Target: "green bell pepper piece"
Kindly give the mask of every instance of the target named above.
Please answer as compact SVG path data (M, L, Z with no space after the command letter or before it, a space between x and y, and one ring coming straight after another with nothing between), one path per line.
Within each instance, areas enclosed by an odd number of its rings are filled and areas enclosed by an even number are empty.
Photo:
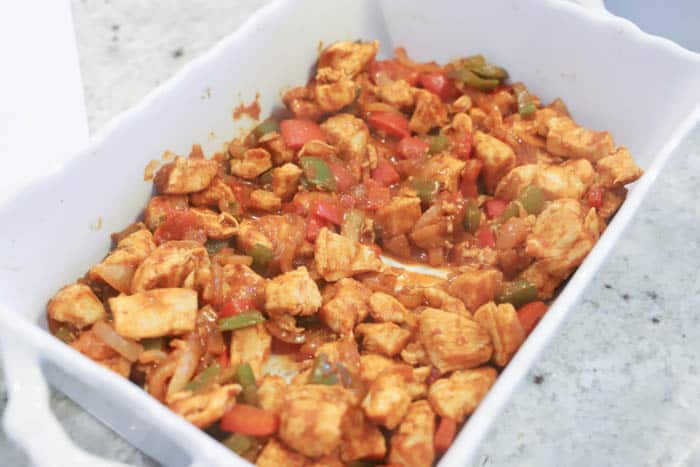
M248 311L229 317L218 319L218 326L221 331L229 331L249 327L261 322L265 321L265 319L259 311Z
M537 299L537 290L535 286L526 280L517 280L507 284L502 291L496 298L496 303L511 303L516 308L518 308Z
M336 180L328 164L322 159L314 157L300 157L300 162L306 181L312 185L322 190L329 191L336 191Z

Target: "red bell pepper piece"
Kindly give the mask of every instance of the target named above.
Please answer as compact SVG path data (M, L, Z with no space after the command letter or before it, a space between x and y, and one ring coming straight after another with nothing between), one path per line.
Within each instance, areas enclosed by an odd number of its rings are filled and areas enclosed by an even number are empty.
M280 130L283 141L288 148L295 150L299 149L307 142L315 139L325 141L325 136L319 125L312 121L303 119L288 119L280 121Z

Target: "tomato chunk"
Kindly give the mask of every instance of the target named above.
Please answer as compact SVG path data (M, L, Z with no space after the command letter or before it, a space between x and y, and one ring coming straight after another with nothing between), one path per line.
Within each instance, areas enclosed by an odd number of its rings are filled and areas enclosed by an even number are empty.
M269 436L275 433L279 426L279 419L277 415L269 411L247 404L236 404L227 412L223 416L221 420L220 426L222 430L253 436Z
M472 133L467 133L463 135L457 135L450 138L451 142L451 152L457 156L462 159L468 159L471 155L473 144Z
M441 453L447 451L447 450L453 442L456 435L457 428L457 424L454 419L442 417L434 436L434 446L436 451Z
M154 241L158 244L173 240L194 240L202 243L206 242L207 237L203 230L198 227L197 215L189 211L174 211L168 214L164 222L158 227L154 233Z
M420 76L419 81L422 87L430 92L439 96L443 100L447 100L456 96L457 90L452 81L443 73L424 73Z
M414 159L423 156L427 153L430 146L428 143L421 139L416 137L404 137L399 143L397 147L397 152L398 156L404 159Z
M598 208L602 207L603 203L604 193L604 188L597 186L593 186L595 187L590 188L588 192L587 199L588 203L591 207Z
M350 187L356 184L356 180L352 173L344 166L336 162L328 162L328 165L336 181L336 192L343 192L347 191Z
M378 182L385 186L389 186L401 180L399 174L391 163L387 160L381 157L379 157L377 161L377 166L371 173L372 178Z
M371 112L368 118L368 123L377 130L384 131L388 135L400 138L402 138L410 136L409 122L407 118L402 114L391 112L380 111L378 112Z
M376 210L390 202L391 196L390 189L371 179L365 182L366 194L366 208L370 210Z
M303 119L288 119L280 122L280 130L283 141L288 148L296 150L299 149L307 142L314 139L318 140L325 141L325 136L319 125L312 121Z
M490 226L486 225L480 227L476 235L478 246L481 248L488 247L495 248L495 238L492 230Z
M534 301L522 306L522 307L517 310L518 318L524 330L528 334L533 330L539 321L546 312L548 307L543 301Z
M408 82L409 85L414 86L418 83L420 73L394 60L385 60L383 61L374 61L370 64L369 69L370 76L374 83L378 84L386 80L395 81L402 79Z
M315 215L310 215L306 223L306 231L305 235L307 240L313 243L316 239L322 228L331 226L333 224L331 222L320 217Z
M462 173L462 177L460 183L460 191L465 198L476 198L478 195L478 189L477 182L483 163L480 159L468 159Z
M222 306L219 311L219 318L222 318L236 315L241 313L255 308L256 304L255 300L251 298L236 298L226 301Z
M312 202L310 206L310 212L314 215L322 219L330 222L339 226L342 222L343 216L343 212L339 204L331 200L325 199L320 199Z
M508 205L508 201L497 199L491 199L484 202L486 213L488 219L493 219L501 215L505 210Z

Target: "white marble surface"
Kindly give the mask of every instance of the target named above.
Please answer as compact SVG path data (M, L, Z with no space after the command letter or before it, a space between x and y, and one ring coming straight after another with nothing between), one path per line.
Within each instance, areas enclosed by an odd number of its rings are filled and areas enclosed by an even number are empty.
M700 237L700 131L696 129L674 154L621 243L584 294L585 298L522 385L485 443L474 466L647 466L700 465L700 375L697 355L700 343ZM126 110L191 59L241 24L265 0L195 1L182 2L171 0L154 3L135 0L72 0L90 125L93 132L122 110ZM140 466L159 465L128 444L61 394L52 394L52 407L73 439L91 452ZM6 438L0 434L0 465L26 466L26 458L10 446ZM0 379L0 414L6 396Z

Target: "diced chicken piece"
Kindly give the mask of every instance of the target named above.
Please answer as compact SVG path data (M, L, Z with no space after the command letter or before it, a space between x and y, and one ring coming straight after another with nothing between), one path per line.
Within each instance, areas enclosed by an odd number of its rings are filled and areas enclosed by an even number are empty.
M451 253L451 254L454 261L469 267L478 269L481 268L490 268L495 267L498 263L498 253L494 248L488 247L481 248L472 246L471 242L466 241L456 244ZM484 222L483 218L480 222Z
M388 238L382 238L382 245L384 250L389 253L400 258L404 258L408 259L411 258L412 251L407 235L403 234L397 236Z
M272 242L258 227L256 220L248 219L243 219L239 225L236 240L237 247L244 252L249 252L257 245L261 245L269 249L275 248Z
M383 355L371 353L372 354L365 354L360 356L360 377L363 382L368 385L374 381L383 371L397 364L397 362Z
M466 309L463 301L449 294L443 290L435 287L430 287L423 289L424 296L430 307L437 308L442 310L467 316L467 317L471 317L471 313Z
M400 353L401 359L407 363L414 366L417 365L425 365L430 364L430 360L423 346L420 341L415 340L408 343Z
M241 387L237 384L229 384L221 386L216 384L209 389L199 394L193 394L192 391L182 391L172 396L168 403L169 408L186 419L194 425L200 428L205 428L221 418L225 412L229 410L235 403L235 397L241 391Z
M451 192L456 192L459 188L461 173L467 163L463 160L459 159L447 154L439 154L429 159L423 166L421 170L422 178L430 180L434 180L439 182L442 189Z
M193 290L177 288L162 288L138 293L129 296L123 295L109 299L110 308L113 314L114 326L117 333L124 337L139 340L144 338L183 334L194 330L197 311L197 293Z
M411 402L411 398L406 389L406 385L413 377L411 368L407 365L395 364L381 373L371 384L367 394L362 403L362 408L368 419L377 424L382 425L389 429L394 429L402 420Z
M499 182L494 193L495 198L506 200L514 200L528 187L533 185L539 170L538 164L526 164L512 168Z
M335 452L328 455L322 457L310 463L305 467L346 467L345 463L342 462L339 457L339 453Z
M465 94L456 99L451 105L449 109L451 113L459 113L466 112L471 109L473 104L472 100L469 96Z
M602 186L606 188L618 188L634 181L641 177L643 173L642 169L637 166L626 147L621 146L613 153L598 160L596 164L596 169L599 175L599 180Z
M68 323L78 328L83 328L105 318L106 313L103 305L93 292L89 286L82 284L71 284L60 289L57 294L48 302L47 309L49 317L57 321Z
M574 159L566 162L560 165L553 165L540 167L535 178L535 184L542 190L546 197L551 200L563 198L579 199L583 196L590 186L594 179L595 173L591 164L585 159Z
M349 462L361 459L383 459L386 454L386 443L383 435L379 428L367 420L363 412L360 408L353 408L349 409L343 421L342 427L343 435L340 450L341 459L345 462Z
M335 285L326 286L334 288L327 294L324 290L324 303L319 313L322 320L334 331L342 335L347 335L351 334L355 324L362 321L367 315L369 311L369 306L368 302L371 292L368 288L353 279L345 278L338 281Z
M474 135L474 141L475 147L474 151L475 157L483 162L482 174L486 189L488 193L493 193L500 179L508 173L515 165L516 160L514 151L511 147L494 137L480 131L477 131Z
M296 118L317 121L323 117L324 111L316 101L313 87L302 86L293 88L288 91L282 96L282 100L285 105L292 113ZM291 158L284 161L291 161Z
M230 169L232 174L245 179L250 180L254 179L272 167L272 160L269 152L262 148L254 148L246 150L240 159L232 159L230 162Z
M448 119L447 110L440 97L428 91L420 89L415 92L415 98L416 106L409 122L409 128L413 131L419 134L425 134L435 127L440 127L448 123Z
M420 313L419 320L418 336L425 349L432 364L443 374L455 370L472 368L489 361L494 350L487 330L473 320L465 316L433 308L426 308Z
M234 299L245 299L247 298L254 299L256 303L262 303L264 296L264 292L266 280L255 272L248 266L241 264L228 264L223 267L222 276L223 275L222 296Z
M335 364L340 363L353 375L359 374L361 362L357 344L352 336L335 340L320 345L316 351L315 356L325 355L329 363Z
M473 123L471 118L463 110L454 115L450 124L441 129L441 134L458 137L464 137L473 133ZM461 99L464 103L459 105L463 105L468 101L471 106L470 96L464 95L456 101L454 105ZM462 99L466 97L466 101Z
M256 325L232 331L230 350L230 367L236 368L243 363L249 363L257 380L261 379L263 375L263 367L270 355L272 339L262 322Z
M406 81L401 79L402 80L389 81L379 84L377 88L377 93L380 99L390 105L400 108L411 108L414 104L414 90Z
M407 385L407 390L412 400L416 400L420 398L425 398L427 395L427 386L426 382L432 371L430 366L424 366L412 369L412 378Z
M256 461L256 467L308 467L307 459L302 455L288 448L274 438L271 438L266 444Z
M370 312L373 319L378 322L386 322L401 323L405 322L408 313L404 306L395 298L383 292L376 292L369 298Z
M409 233L422 214L420 197L395 197L386 205L381 207L377 212L375 218L375 222L382 232L387 238Z
M374 58L377 52L379 45L378 41L366 42L343 41L332 44L321 52L318 62L316 79L320 82L334 82L344 78L352 78L363 70Z
M119 292L126 293L130 292L131 282L135 272L141 263L156 247L151 233L146 229L142 229L128 235L118 243L116 249L109 254L102 262L92 267L89 273L90 279L97 279L108 284Z
M407 467L432 467L435 455L433 440L435 429L435 414L427 401L419 400L411 404L399 428L391 437L390 444L389 462Z
M131 362L119 354L102 340L96 336L93 330L88 330L80 333L77 339L69 345L75 349L100 365L115 372L125 378L129 378L131 370Z
M548 152L557 156L589 159L593 163L613 152L614 148L614 142L609 132L605 131L598 132L580 127L569 117L557 117L546 120L546 148Z
M285 314L307 316L313 314L320 308L322 301L318 287L311 277L306 267L302 266L295 270L276 277L268 281L265 287L265 309L272 314L287 313Z
M450 418L461 423L468 416L472 414L495 381L497 376L497 371L489 366L475 369L455 371L449 378L440 378L429 387L428 399L433 408L440 416Z
M249 199L251 208L270 212L280 210L282 202L281 198L274 193L266 190L258 189L251 192Z
M290 447L303 455L313 458L318 458L329 454L340 446L342 434L341 425L348 408L349 393L340 386L314 385L307 384L299 386L290 387L280 413L279 437Z
M201 207L209 207L220 208L223 206L227 206L236 200L236 198L231 187L225 183L221 177L218 176L214 178L209 186L203 190L189 195L189 200L192 206Z
M474 310L481 305L494 299L497 292L501 286L503 279L502 273L496 269L470 269L457 276L450 284L447 291L453 296L458 298L463 301L468 310Z
M228 212L218 213L208 209L196 208L191 208L190 212L195 215L197 227L203 230L208 238L213 239L227 239L232 237L237 233L239 224L236 218Z
M257 391L261 408L278 414L282 407L287 389L287 385L285 381L281 376L273 375L265 375L260 384Z
M366 156L366 151L369 139L369 131L363 120L350 114L341 113L332 116L322 123L321 127L325 134L329 143L338 149L340 157L348 163L348 167L355 177L359 178Z
M144 221L149 230L154 231L166 218L171 212L180 211L186 211L189 207L187 195L155 195L149 201L144 212Z
M512 304L507 303L496 305L493 301L483 305L475 312L474 319L484 328L489 332L494 349L492 357L492 362L496 365L502 367L506 365L517 351L524 341L526 337L525 331L521 324L516 311Z
M272 170L272 189L274 194L283 199L287 200L292 198L297 191L300 178L302 173L302 169L293 163L285 163L285 164Z
M259 142L271 155L273 164L276 166L293 161L295 156L295 151L287 147L279 133L273 132L265 135L261 138ZM295 112L295 116L299 116ZM313 105L318 106L315 103Z
M143 260L133 275L130 288L131 292L135 293L156 288L163 288L182 287L188 277L202 267L208 266L210 262L206 249L196 241L170 241L162 244L152 251L150 255Z
M355 330L357 334L363 336L363 348L370 352L374 352L391 357L399 353L409 340L411 336L411 332L393 323L362 323L356 326Z
M186 159L178 155L174 161L163 165L159 170L154 179L154 183L158 192L162 194L187 194L197 192L203 190L208 187L218 170L219 166L216 161L199 158L190 158Z
M330 84L317 84L315 91L316 100L323 111L327 113L337 112L338 111L354 102L357 92L355 83L350 79L342 79Z
M319 274L327 281L333 282L345 277L350 277L361 273L381 270L382 264L375 250L367 246L343 236L332 232L326 228L322 228L315 243L314 254L316 269Z

